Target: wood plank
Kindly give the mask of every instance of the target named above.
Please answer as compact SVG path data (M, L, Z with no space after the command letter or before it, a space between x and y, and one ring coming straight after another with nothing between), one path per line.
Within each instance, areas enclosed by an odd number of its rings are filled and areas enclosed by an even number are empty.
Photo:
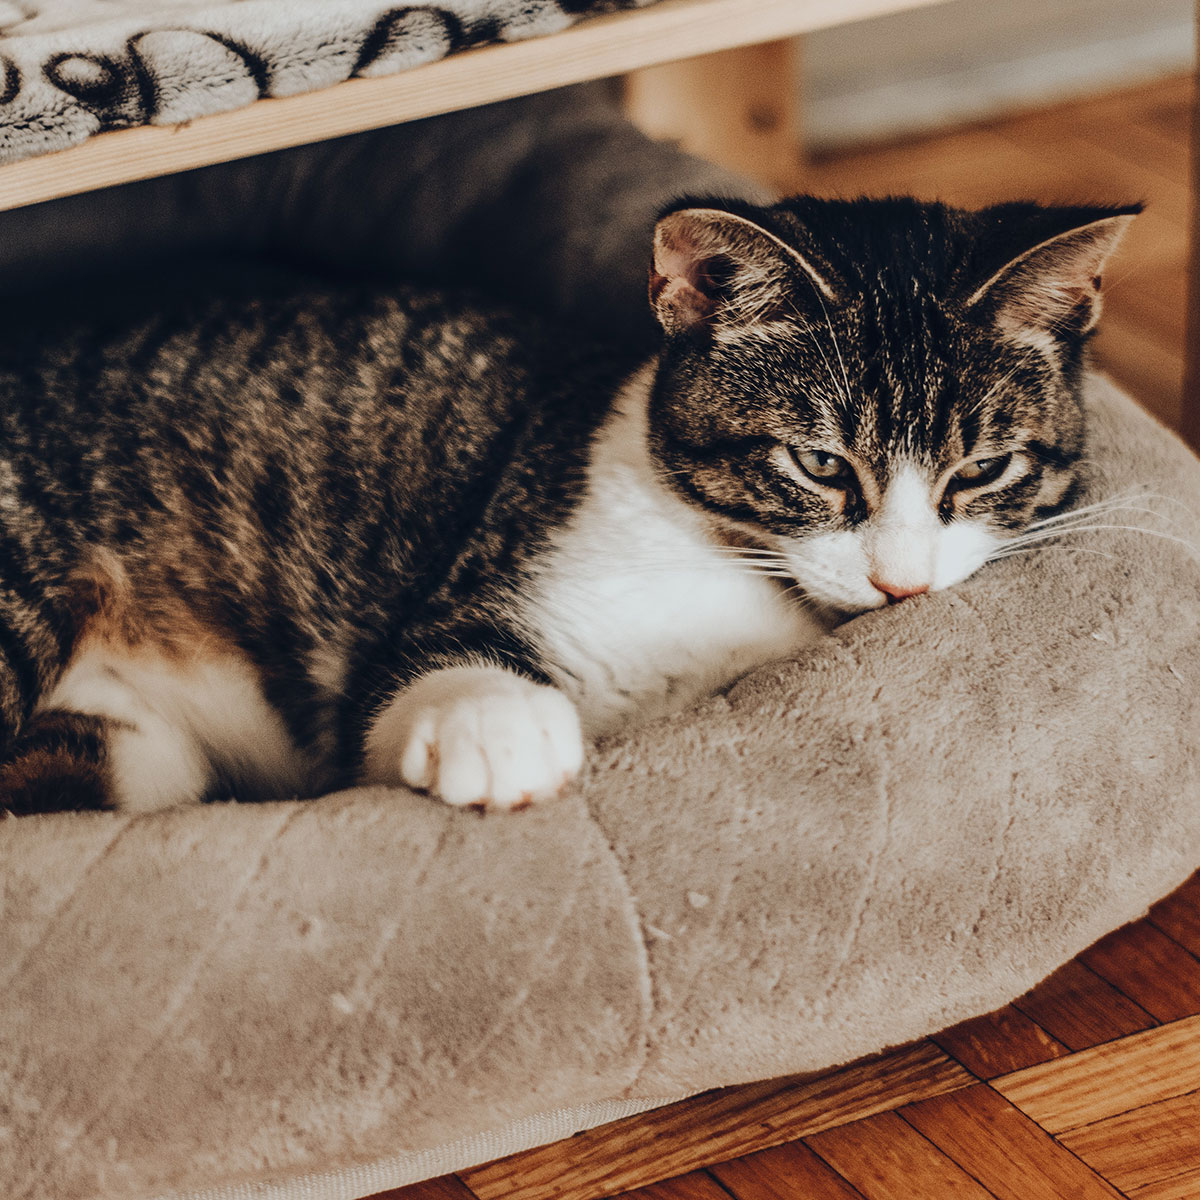
M709 1171L736 1200L815 1200L862 1200L862 1194L824 1162L802 1142L790 1142L764 1151L710 1167Z
M1200 1166L1181 1175L1155 1182L1143 1188L1132 1189L1128 1193L1130 1200L1195 1200L1200 1194Z
M1146 1187L1200 1169L1200 1093L1194 1092L1133 1110L1061 1135L1060 1141L1122 1191Z
M894 1111L845 1125L806 1139L807 1145L869 1200L913 1200L913 1196L932 1197L953 1197L957 1200L992 1200L992 1194Z
M1171 427L1179 428L1183 391L1184 361L1177 355L1167 354L1145 327L1121 321L1111 310L1101 321L1095 344L1095 354L1100 367L1134 395L1143 406Z
M988 1085L980 1085L906 1107L900 1115L1000 1200L1117 1200L1121 1194Z
M1178 1096L1193 1089L1200 1078L1200 1017L1192 1017L1088 1049L1063 1059L1035 1066L992 1081L991 1086L1052 1134L1057 1134L1142 1106Z
M1044 1030L1028 1015L1010 1005L992 1013L964 1022L940 1033L931 1039L973 1074L985 1080L1055 1058L1065 1056L1070 1050Z
M1186 369L1181 401L1178 427L1186 441L1200 453L1200 206L1194 203L1189 224L1190 242L1189 269L1188 324L1185 355ZM1200 88L1198 88L1190 110L1190 140L1192 145L1191 166L1189 182L1193 197L1200 196L1200 155L1197 151L1200 129Z
M1196 91L1194 74L1188 73L1183 75L1171 77L1158 84L1145 88L1143 100L1134 107L1130 115L1137 123L1150 126L1184 146L1188 145L1191 137L1191 115L1193 100ZM1131 95L1142 93L1141 88Z
M1026 1014L1071 1051L1078 1051L1155 1026L1158 1022L1143 1009L1076 959L1061 968L1024 996L1014 1002L1015 1007Z
M1194 954L1200 955L1200 874L1197 874L1174 893L1150 909L1148 921Z
M1065 151L1083 155L1092 161L1119 160L1137 172L1143 190L1138 195L1154 202L1163 188L1177 198L1179 187L1185 186L1188 145L1167 135L1152 125L1141 125L1131 120L1122 121L1121 138L1112 138L1113 117L1110 105L1101 101L1061 112L1054 109L1036 112L1011 122L1004 122L1003 133L1026 143L1033 139L1045 144L1055 143ZM1120 186L1116 179L1104 194L1110 194Z
M703 1172L694 1172L687 1175L621 1193L620 1197L613 1200L729 1200L728 1194L713 1179Z
M843 190L848 193L887 194L911 194L927 200L939 199L968 207L1050 190L1065 168L1049 166L1033 147L1022 147L985 130L971 129L940 135L917 144L824 160L818 158L807 167L802 186L823 190Z
M1112 316L1128 324L1137 324L1148 330L1153 329L1163 351L1180 360L1185 332L1186 280L1184 240L1179 235L1168 252L1171 260L1154 265L1144 256L1135 256L1134 251L1143 248L1131 243L1128 255L1123 254L1122 261L1130 263L1131 275L1123 279L1118 279L1114 288L1107 291L1105 318Z
M752 177L775 189L786 190L795 174L801 145L800 41L792 38L654 66L628 75L625 82L625 109L630 118L653 138L677 142L685 151Z
M449 1175L409 1185L370 1196L365 1200L476 1200L472 1192L455 1176Z
M1200 960L1155 927L1144 920L1116 931L1098 942L1079 957L1092 970L1161 1021L1174 1021L1200 1013Z
M570 1141L569 1159L560 1146L539 1147L459 1174L480 1200L586 1200L654 1182L788 1141L921 1098L974 1083L974 1077L930 1042L922 1042L821 1075L786 1078L708 1093L666 1107L580 1133Z
M1158 217L1177 226L1185 224L1189 206L1189 192L1186 176L1179 172L1173 172L1169 163L1161 162L1147 165L1126 156L1111 138L1105 143L1063 137L1054 148L1064 156L1061 168L1080 194L1111 198L1118 202L1150 198Z
M79 146L0 167L0 210L121 183L249 156L635 70L652 64L789 37L829 25L937 2L933 0L663 0L647 8L626 10L589 19L554 35L480 48L390 76L350 80L327 89L283 98L262 100L250 106L171 127L146 126L97 135Z

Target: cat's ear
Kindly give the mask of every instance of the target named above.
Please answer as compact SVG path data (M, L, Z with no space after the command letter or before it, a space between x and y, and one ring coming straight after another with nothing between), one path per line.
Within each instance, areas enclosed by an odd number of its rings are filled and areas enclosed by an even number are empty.
M1032 330L1052 333L1066 330L1080 336L1094 328L1101 312L1101 277L1104 266L1139 209L1132 208L1085 222L1048 238L1023 251L997 271L970 296L966 307L988 314L1004 331L1015 332Z
M657 319L667 333L689 332L719 325L727 327L770 321L774 316L807 307L815 291L826 303L837 299L833 288L823 275L796 250L749 219L722 210L706 208L686 208L664 215L655 228L653 258L649 279L649 297Z

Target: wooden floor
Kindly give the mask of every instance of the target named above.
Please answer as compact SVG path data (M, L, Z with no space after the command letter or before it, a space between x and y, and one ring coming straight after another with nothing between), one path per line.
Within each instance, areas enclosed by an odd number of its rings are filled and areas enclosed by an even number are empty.
M619 1195L635 1200L1081 1200L1126 1196L1133 1200L1200 1200L1200 882L1200 875L1140 922L1106 938L1005 1009L882 1056L815 1077L777 1080L708 1094L450 1177L387 1193L388 1200L590 1200ZM1180 411L1185 277L1189 80L1170 82L885 149L841 155L805 168L802 187L821 192L908 192L971 205L1004 198L1146 200L1149 204L1107 282L1109 298L1097 349L1105 367L1161 418L1172 424Z

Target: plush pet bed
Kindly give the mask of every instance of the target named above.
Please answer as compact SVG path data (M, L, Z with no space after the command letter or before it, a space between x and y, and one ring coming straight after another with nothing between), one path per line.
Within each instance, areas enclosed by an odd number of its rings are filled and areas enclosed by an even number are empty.
M561 801L511 816L480 818L402 791L360 790L309 802L208 806L134 819L106 814L9 820L0 824L0 1188L7 1200L232 1200L236 1197L342 1200L477 1162L684 1092L843 1062L1001 1005L1181 882L1200 862L1200 462L1104 379L1093 380L1090 501L1124 495L1129 507L1095 520L1157 531L1100 530L995 563L957 588L855 619L801 659L767 666L692 711L598 746L578 790ZM396 184L387 203L415 242L460 243L468 228L507 229L510 244L538 245L536 219L548 231L522 280L543 279L552 302L612 330L636 310L649 221L664 191L694 190L704 169L565 98L502 110L525 154L512 157L489 202L446 188L459 207L423 206ZM479 279L511 279L491 236L470 242ZM442 121L389 137L447 145L465 127ZM564 187L587 238L559 236ZM535 127L575 155L538 160ZM495 114L463 116L473 131Z

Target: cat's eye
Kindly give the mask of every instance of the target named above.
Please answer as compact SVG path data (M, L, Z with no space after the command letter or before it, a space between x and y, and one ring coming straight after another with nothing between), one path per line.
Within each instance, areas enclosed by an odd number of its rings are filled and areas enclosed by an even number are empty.
M829 485L835 485L853 479L853 470L845 459L837 455L819 450L802 450L792 449L791 453L794 460L803 472L815 481Z
M979 487L995 481L1002 476L1012 460L1012 453L973 460L965 464L956 471L952 481L957 487L968 488Z

